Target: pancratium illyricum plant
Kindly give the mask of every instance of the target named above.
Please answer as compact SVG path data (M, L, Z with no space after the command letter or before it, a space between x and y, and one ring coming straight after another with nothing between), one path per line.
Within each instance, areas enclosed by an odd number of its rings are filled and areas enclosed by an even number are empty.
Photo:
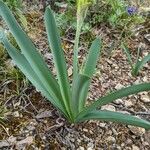
M44 15L45 25L49 43L53 57L54 67L56 68L57 80L50 70L42 57L37 50L33 43L27 35L22 29L6 5L0 0L0 15L5 21L7 25L15 39L17 43L20 48L20 51L12 45L8 39L6 34L2 31L0 31L0 40L13 60L20 69L35 87L39 91L66 117L69 122L74 123L81 122L86 120L95 119L106 121L109 121L127 124L142 127L146 129L150 129L150 122L133 116L116 112L101 110L101 106L105 105L117 99L133 94L143 91L150 91L150 83L144 83L127 87L111 93L97 99L90 105L86 107L86 102L91 79L94 73L96 66L98 60L100 55L101 49L101 42L99 38L96 38L92 43L85 61L82 65L82 68L79 67L78 62L78 47L80 31L79 28L76 34L75 45L78 46L74 48L74 52L73 67L73 83L71 87L67 72L65 57L61 45L61 40L57 28L54 16L51 9L47 7ZM82 1L78 1L78 12L85 16L82 9L87 9L91 1L84 1L80 0Z
M90 5L94 4L95 2L95 0L77 0L77 23L76 34L75 39L74 50L74 54L73 61L74 59L73 64L73 71L75 76L78 70L77 71L78 66L77 68L78 62L77 58L78 54L78 51L79 39L82 26L87 13L87 11Z

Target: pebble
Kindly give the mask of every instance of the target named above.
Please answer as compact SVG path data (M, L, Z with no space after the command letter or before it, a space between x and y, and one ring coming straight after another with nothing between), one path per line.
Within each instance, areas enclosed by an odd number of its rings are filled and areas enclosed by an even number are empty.
M133 102L132 104L131 100L126 100L124 104L125 104L126 107L132 107L133 106Z
M104 128L106 125L106 123L101 123L98 125L102 128Z
M148 82L148 78L146 76L144 77L143 78L143 82Z
M93 148L92 147L88 147L87 150L93 150Z
M16 112L13 112L14 117L16 117L16 118L20 116L20 115L18 111L14 111Z
M141 143L144 145L142 146L149 146L149 144L150 143L146 142Z
M146 34L145 36L144 34L145 39L150 42L150 34Z
M116 102L114 103L119 104L123 104L123 100L122 99L118 99L114 101Z
M139 147L135 146L137 145L132 145L132 150L140 150Z
M35 126L29 125L25 127L30 131L32 131L36 129Z
M77 150L85 150L84 147L80 146Z
M137 136L143 136L141 135L145 134L145 129L140 127L136 127L134 126L128 125L129 128L132 133Z
M121 143L121 147L124 147L125 145L125 143Z
M136 82L135 80L134 84L140 84L141 81L140 78L137 77Z
M109 137L108 136L106 140L109 142L111 142L115 143L116 141L116 139L114 137L110 136Z
M116 128L112 128L112 131L114 135L118 135L118 132L114 129Z
M94 146L93 142L92 141L88 143L87 146L89 150L93 148Z
M9 147L11 145L8 141L4 140L2 141L0 141L0 148L7 147Z
M40 113L37 115L36 114L36 119L39 119L51 117L52 115L51 111L46 111L48 110L44 111Z
M83 129L84 132L89 132L88 129L84 128Z
M73 72L73 68L71 67L69 67L67 71L68 73L69 78L71 76Z
M132 140L131 139L127 139L126 142L126 144L131 145L132 144Z
M91 134L94 134L92 130L89 130L90 135Z
M53 58L52 54L51 53L47 53L44 55L47 60L52 60Z
M115 86L116 91L117 90L121 89L125 86L119 83Z
M121 150L123 149L119 146L116 146L116 148L117 150Z
M111 105L105 105L101 107L101 110L107 110L112 111L116 111L115 107Z
M145 103L149 103L150 101L150 97L147 95L149 94L145 95L141 95L141 101Z

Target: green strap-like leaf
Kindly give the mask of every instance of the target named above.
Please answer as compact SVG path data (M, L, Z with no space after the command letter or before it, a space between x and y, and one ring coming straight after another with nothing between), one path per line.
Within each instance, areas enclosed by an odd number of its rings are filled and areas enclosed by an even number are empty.
M10 30L17 42L19 46L20 47L23 54L27 60L31 65L32 69L36 72L38 76L41 80L46 89L50 91L51 95L57 96L56 97L61 99L60 90L57 82L54 78L52 74L49 70L46 64L41 56L37 51L34 45L27 35L25 33L21 28L14 17L11 13L7 6L1 1L0 2L0 16L2 16L8 26Z
M139 70L143 68L141 67L145 66L143 65L150 61L150 54L148 54L148 55L144 57L141 61L137 61L136 65L135 65L133 73L134 75L138 75Z
M61 44L60 36L59 36L57 28L54 17L50 8L46 8L45 15L45 22L48 38L51 50L53 55L54 62L55 68L56 66L57 76L58 80L62 96L63 97L64 103L69 114L70 113L71 113L70 105L71 95L69 82L67 72L66 64L64 54L62 49Z
M36 88L39 91L57 108L66 116L67 116L67 114L63 105L62 103L61 105L61 100L56 97L51 96L51 95L48 91L44 86L43 84L37 75L33 70L31 67L31 66L26 59L19 51L20 50L18 50L10 44L7 38L2 31L1 33L0 31L0 41L2 41L9 54L19 68L31 82Z
M130 53L129 49L127 48L128 47L123 44L122 45L122 46L122 47L127 57L129 63L133 71L133 68L134 70L133 64Z
M104 121L110 121L114 122L121 123L129 125L138 126L138 127L142 127L148 130L150 129L150 122L147 121L133 116L127 114L123 114L118 112L108 111L95 110L95 111L90 112L85 115L80 121L82 121L94 119L98 119Z
M134 85L118 90L107 95L103 97L102 97L97 100L92 104L90 106L86 108L79 114L78 118L82 118L85 114L88 114L86 113L94 110L98 107L100 107L109 103L113 102L113 101L123 97L138 93L139 92L145 91L149 91L150 89L150 83L141 83L143 84Z
M98 60L101 50L101 42L99 38L98 38L93 41L89 51L89 53L87 57L86 62L87 63L83 64L83 70L81 70L81 74L78 74L76 77L76 78L73 83L72 94L72 99L76 99L77 100L72 100L79 103L77 107L79 108L75 110L78 112L81 112L83 109L86 102L86 99L88 94L88 90L91 80L91 79L96 67L96 64ZM76 98L77 96L78 98L78 99Z
M74 114L76 117L78 113L82 110L84 105L86 104L84 104L88 91L88 89L89 85L88 87L90 80L90 78L84 75L80 74L79 73L73 85L72 92L72 109L74 113Z
M86 75L91 78L95 70L97 62L98 61L101 50L101 42L99 38L98 38L93 41L89 51L89 53L86 59L86 62L83 67L82 73Z

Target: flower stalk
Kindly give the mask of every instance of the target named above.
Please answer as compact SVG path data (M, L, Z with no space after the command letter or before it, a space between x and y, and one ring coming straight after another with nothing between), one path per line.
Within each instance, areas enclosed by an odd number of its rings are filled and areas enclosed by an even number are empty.
M78 48L80 35L84 20L86 16L87 12L88 9L90 5L94 2L96 1L94 0L78 0L77 3L77 25L75 38L74 49L73 64L73 78L74 80L77 75L78 71Z

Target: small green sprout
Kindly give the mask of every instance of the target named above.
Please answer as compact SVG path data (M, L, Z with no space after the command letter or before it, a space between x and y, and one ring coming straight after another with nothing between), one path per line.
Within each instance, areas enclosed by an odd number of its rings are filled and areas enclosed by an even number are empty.
M138 48L137 55L136 63L134 64L131 58L131 55L129 50L128 47L123 44L122 43L122 47L127 57L127 58L132 70L131 73L133 76L137 76L139 73L139 72L143 67L146 63L150 61L150 53L141 60L139 60L140 50L140 48Z

